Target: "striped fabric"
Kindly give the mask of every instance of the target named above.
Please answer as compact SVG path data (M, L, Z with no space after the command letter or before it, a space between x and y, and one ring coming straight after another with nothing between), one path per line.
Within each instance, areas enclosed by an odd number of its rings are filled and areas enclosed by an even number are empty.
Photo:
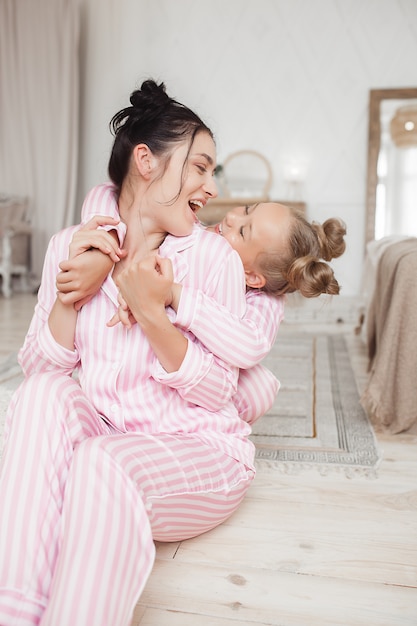
M238 390L232 399L235 406L241 419L252 425L258 419L264 415L272 406L280 387L280 383L273 373L261 364L258 364L250 369L244 370L240 370L238 382Z
M221 358L240 368L247 369L252 367L261 361L270 351L275 341L279 326L284 314L283 299L273 297L259 291L249 290L246 294L246 310L243 317L235 315L219 304L201 290L191 290L183 287L175 324L190 331L211 351ZM225 334L225 321L229 330Z
M191 331L208 350L231 365L248 370L239 376L238 388L232 399L239 412L240 418L250 423L254 422L270 408L281 384L270 371L258 364L270 351L275 341L280 324L284 317L284 298L271 297L260 291L252 290L246 291L246 307L243 315L235 315L232 310L222 305L201 288L191 288L183 284L179 308L173 322L182 329ZM92 189L87 196L82 207L82 220L84 224L96 215L110 216L119 219L119 214L113 184L105 183ZM120 243L123 244L125 233L125 225L120 222L117 227Z
M5 626L74 626L128 626L134 607L150 573L154 559L154 540L175 541L198 535L217 526L235 511L254 477L254 445L249 441L250 427L237 413L246 414L247 421L265 407L256 400L263 395L264 403L277 392L277 380L270 379L260 364L243 372L225 358L232 344L240 345L230 321L232 315L238 326L246 311L244 276L240 259L225 240L196 226L191 236L179 238L167 237L159 252L172 260L175 280L182 283L189 294L201 291L230 312L229 317L218 313L214 345L227 336L228 348L223 355L221 345L211 351L195 335L208 333L201 315L191 315L189 327L182 329L189 342L182 368L169 374L160 366L138 324L128 331L120 324L110 329L105 325L117 308L117 288L109 276L94 299L84 306L78 316L74 351L66 349L54 342L47 321L55 299L55 281L59 262L66 257L75 226L54 236L47 251L37 306L19 360L27 378L15 395L8 412L0 480L0 625ZM257 362L267 343L260 347L243 340L237 358L248 364ZM275 333L273 322L264 335L270 342ZM173 323L176 319L175 311L168 311ZM199 306L206 307L205 297ZM259 393L265 383L267 391Z
M76 381L60 373L45 372L33 375L24 382L12 401L6 423L6 447L0 483L2 510L0 530L0 625L5 626L57 626L101 626L128 625L135 605L150 573L154 559L154 540L177 541L210 530L230 516L242 500L254 474L241 463L201 441L198 435L131 433L119 434L99 416Z
M98 294L79 313L76 332L76 351L71 351L56 344L50 332L47 320L55 298L55 278L59 262L65 255L74 230L73 226L55 236L48 249L43 277L34 317L18 358L26 374L53 369L69 374L77 367L81 385L97 412L106 417L118 431L165 432L203 432L208 442L252 467L254 446L246 439L251 430L239 417L231 399L237 388L238 368L229 365L211 353L189 332L184 332L188 339L188 348L182 367L174 373L166 373L157 360L138 324L128 330L120 324L110 329L106 325L117 308L117 289L111 277L107 278ZM216 297L236 315L241 315L245 307L242 283L244 279L239 257L222 238L196 227L190 236L179 238L167 237L160 249L161 255L171 257L175 279L191 287L202 285L212 297Z

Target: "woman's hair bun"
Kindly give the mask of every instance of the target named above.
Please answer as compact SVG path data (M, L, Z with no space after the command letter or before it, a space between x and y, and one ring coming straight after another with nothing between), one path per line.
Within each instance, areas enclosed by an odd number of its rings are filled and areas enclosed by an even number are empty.
M154 81L149 79L143 82L140 89L134 91L130 97L130 102L133 107L141 109L151 107L165 107L170 103L171 99L167 94L165 84L163 83L158 84Z
M140 120L140 123L143 124L158 118L161 113L173 102L166 92L165 83L158 84L152 80L147 80L142 83L141 88L134 91L130 97L130 102L132 107L131 114L131 118Z

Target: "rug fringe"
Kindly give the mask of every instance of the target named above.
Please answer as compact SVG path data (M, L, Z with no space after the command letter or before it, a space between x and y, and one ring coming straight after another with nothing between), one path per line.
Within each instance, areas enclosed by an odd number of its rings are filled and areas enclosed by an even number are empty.
M378 478L378 469L382 458L379 458L377 464L371 467L361 466L334 465L330 464L314 463L289 462L273 460L261 459L255 458L255 467L260 470L270 469L281 472L282 474L297 475L303 472L314 470L322 476L326 476L334 473L343 474L347 479L360 478L364 478L374 480Z

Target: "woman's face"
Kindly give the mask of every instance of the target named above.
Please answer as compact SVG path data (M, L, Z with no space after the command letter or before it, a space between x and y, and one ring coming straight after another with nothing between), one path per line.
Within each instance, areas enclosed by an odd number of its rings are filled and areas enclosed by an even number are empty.
M273 251L285 249L288 244L292 220L291 210L287 207L277 203L268 202L251 205L237 207L228 212L221 222L214 227L215 232L223 236L238 253L246 271L256 270L256 258L260 252Z
M195 137L190 149L188 142L184 142L174 149L165 172L161 178L156 180L153 186L154 197L158 207L157 215L159 229L176 236L185 236L191 233L194 225L198 221L195 213L211 199L217 196L217 187L213 176L216 165L216 153L214 141L207 132L199 132Z

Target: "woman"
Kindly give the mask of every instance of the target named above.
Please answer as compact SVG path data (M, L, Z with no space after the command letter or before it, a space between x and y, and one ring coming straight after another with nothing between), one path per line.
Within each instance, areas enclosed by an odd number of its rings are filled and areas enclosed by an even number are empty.
M57 233L48 247L37 306L19 358L26 377L9 407L0 482L1 519L0 528L0 624L80 626L127 625L154 562L154 540L179 541L213 529L237 509L254 477L254 448L248 437L251 428L240 419L232 400L239 371L208 352L190 332L179 332L172 323L164 303L171 286L158 268L172 262L174 280L191 289L204 287L205 292L240 317L245 309L244 275L238 255L225 240L196 226L195 209L217 194L214 180L215 148L211 131L192 111L168 97L163 86L147 80L131 97L131 105L113 117L115 139L108 170L117 188L119 211L128 228L124 245L126 252L98 294L79 310L57 298L55 284L60 262L66 258L76 226ZM117 307L118 288L138 323L129 331L121 325L105 327ZM71 248L71 255L77 255L94 243L95 231L84 231L84 243Z

